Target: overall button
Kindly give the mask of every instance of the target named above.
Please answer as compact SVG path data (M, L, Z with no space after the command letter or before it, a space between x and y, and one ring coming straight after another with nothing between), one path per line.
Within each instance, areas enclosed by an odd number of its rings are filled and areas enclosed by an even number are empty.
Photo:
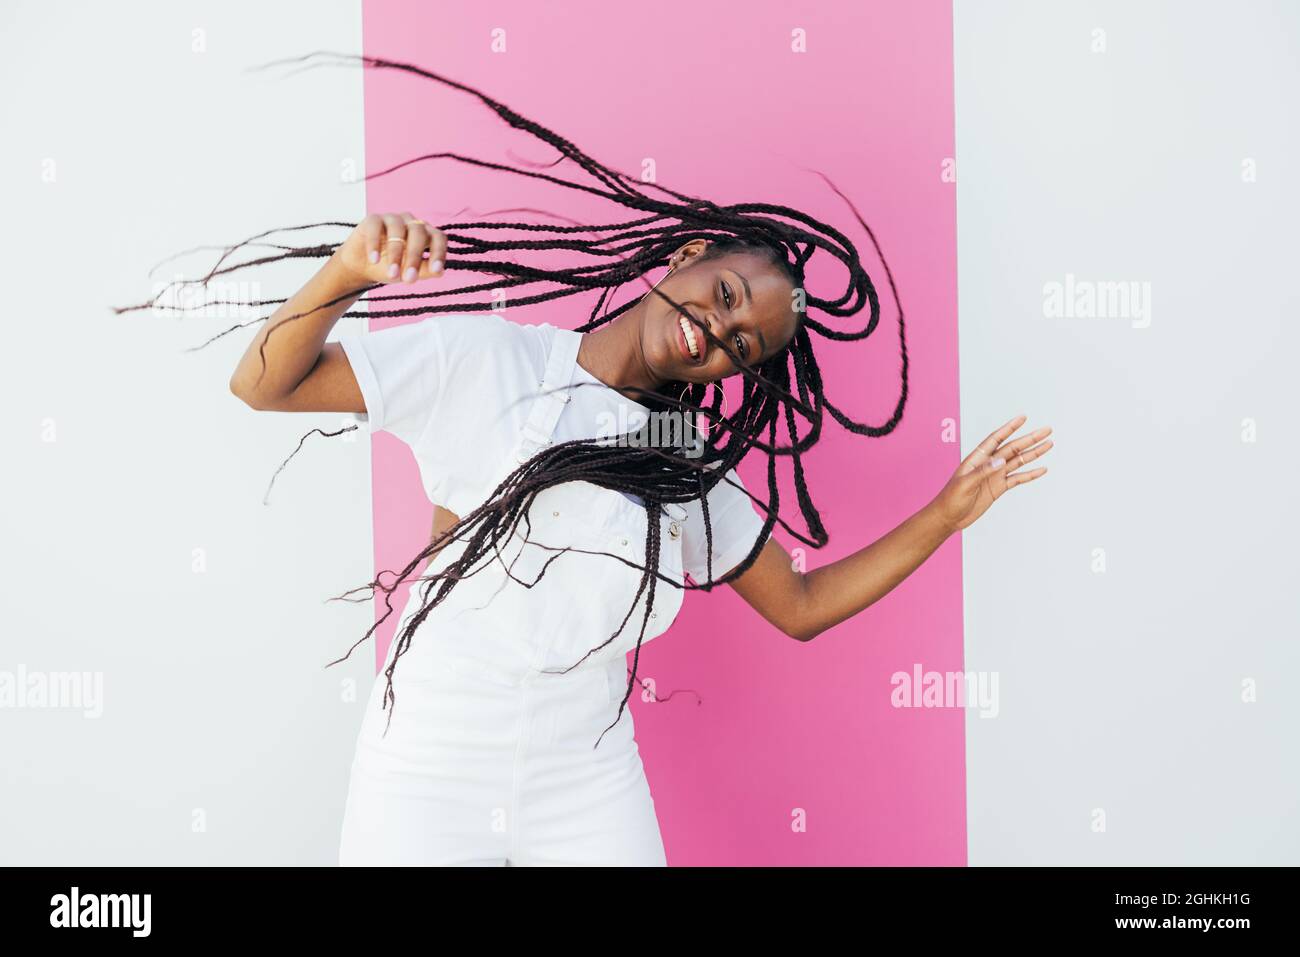
M670 537L675 540L679 538L681 530L679 524L675 521L670 523L669 530Z

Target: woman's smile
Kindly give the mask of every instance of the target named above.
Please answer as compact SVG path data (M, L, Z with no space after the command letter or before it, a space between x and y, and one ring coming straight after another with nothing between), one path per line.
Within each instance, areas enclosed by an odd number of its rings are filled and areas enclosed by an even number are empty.
M685 361L693 365L702 365L707 355L708 344L701 333L683 316L677 313L679 346Z

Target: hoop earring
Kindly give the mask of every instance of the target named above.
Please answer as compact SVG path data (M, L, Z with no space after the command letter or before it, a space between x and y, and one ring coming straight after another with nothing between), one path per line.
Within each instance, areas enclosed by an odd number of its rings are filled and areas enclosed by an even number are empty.
M728 417L729 413L729 401L725 391L714 383L708 383L721 392L722 398L722 409L719 416L724 419ZM683 402L686 395L690 388L688 383L679 395L679 403ZM708 422L708 428L702 431L703 436L707 438L710 433L709 431L712 427L712 423Z

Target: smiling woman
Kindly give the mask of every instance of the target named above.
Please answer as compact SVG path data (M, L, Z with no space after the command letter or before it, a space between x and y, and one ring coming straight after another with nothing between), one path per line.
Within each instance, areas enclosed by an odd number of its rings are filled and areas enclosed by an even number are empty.
M876 330L882 307L855 247L842 233L793 208L765 203L720 205L631 178L601 164L558 135L468 87L409 64L364 57L369 68L402 71L469 93L509 123L554 148L589 184L443 152L422 156L482 165L600 196L633 217L604 225L470 222L431 225L407 213L367 216L341 243L307 246L227 265L229 249L210 275L289 258L324 258L322 270L268 318L231 376L230 389L255 410L350 411L371 431L387 430L413 449L428 499L444 510L432 541L386 585L378 577L362 589L382 593L387 610L357 645L393 613L392 592L429 558L410 594L359 737L341 856L346 863L664 863L661 840L626 706L635 686L641 645L669 628L687 590L730 584L757 612L795 640L806 641L878 600L1006 489L1037 475L1006 475L1007 460L1029 462L1046 448L1029 448L1043 433L1007 442L1017 419L982 442L931 504L872 545L803 575L770 535L777 522L796 540L820 549L829 539L805 479L801 456L820 438L826 413L855 435L880 436L895 430L908 397L902 307L898 309L902 384L894 410L880 426L856 421L826 397L811 339L862 340ZM622 421L673 412L702 416L711 427L702 448L681 435L657 442L610 441L595 434L604 416ZM513 322L497 311L577 295L595 299L577 330ZM428 316L421 321L326 343L331 328L363 294L371 317ZM847 289L820 297L804 287L805 266L820 251L846 268ZM804 532L780 520L776 464L789 458ZM487 282L369 296L384 285L437 280L455 270L487 274ZM735 468L755 448L767 457L767 501L749 495ZM642 296L612 305L620 287L665 264L669 271ZM512 259L536 250L559 250L583 261L559 270ZM741 400L724 411L722 381L739 375ZM473 298L496 288L512 295L503 305ZM393 724L398 684L407 714ZM866 308L865 326L837 327ZM854 220L875 239L850 202Z
M800 317L794 306L797 280L787 261L774 255L770 247L760 247L751 252L743 242L719 243L695 239L679 249L670 260L669 277L675 277L662 290L679 308L660 307L665 321L654 323L665 327L671 343L663 357L658 379L711 383L739 371L740 364L757 365L769 358L775 351L771 343L782 349L793 337ZM706 324L712 339L734 345L734 354L711 348L710 340L696 333L695 325ZM757 298L746 274L753 275L760 290ZM696 266L693 272L677 268L684 263Z
M668 383L711 384L738 373L760 367L792 341L801 321L795 305L799 291L798 277L790 263L771 247L738 239L720 240L698 239L685 243L669 257L669 271L650 289L665 302L642 300L609 325L590 332L584 340L582 359L607 382L616 380L640 394L663 390Z

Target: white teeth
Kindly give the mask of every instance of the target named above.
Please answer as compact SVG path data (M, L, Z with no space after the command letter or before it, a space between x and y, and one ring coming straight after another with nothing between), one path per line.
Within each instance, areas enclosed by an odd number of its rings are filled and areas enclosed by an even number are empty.
M691 356L697 359L699 358L699 352L694 330L690 323L683 317L679 317L679 324L683 331Z

